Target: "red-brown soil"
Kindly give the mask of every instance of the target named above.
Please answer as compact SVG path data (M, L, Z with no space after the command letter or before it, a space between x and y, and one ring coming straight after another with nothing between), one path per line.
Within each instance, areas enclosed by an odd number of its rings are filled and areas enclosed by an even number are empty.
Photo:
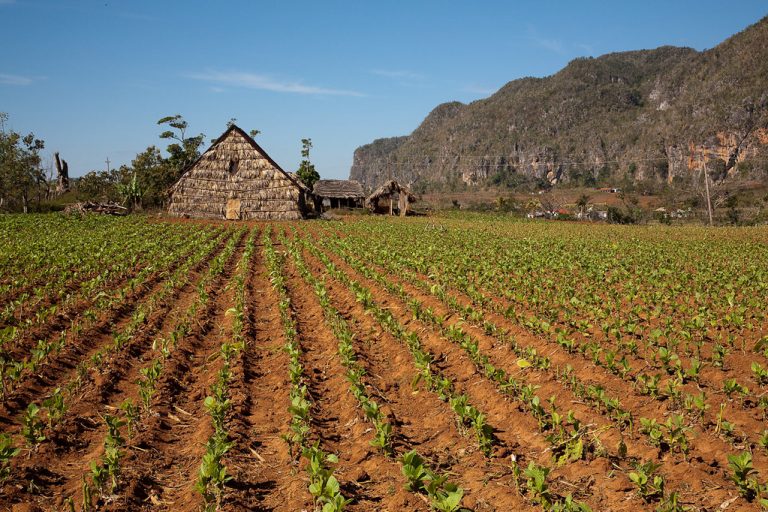
M332 304L354 333L354 346L368 395L379 404L392 428L394 456L388 456L370 444L375 432L351 392L333 330L327 325L321 304L275 233L275 249L285 254L283 269L301 349L300 357L312 405L310 439L340 458L334 470L352 512L429 511L427 496L407 491L397 456L413 449L464 490L463 506L478 512L541 510L513 469L513 459L524 469L530 461L553 468L547 480L555 496L571 495L597 511L655 510L659 502L641 500L628 477L635 461L662 461L667 490L680 492L682 503L696 510L759 510L739 496L723 455L734 451L712 429L713 410L692 442L689 455L659 451L636 429L620 430L605 412L582 400L559 378L558 371L570 364L577 379L587 384L600 384L637 418L654 417L663 422L670 412L665 405L639 393L632 384L491 311L483 311L485 318L507 331L523 347L531 347L550 358L552 366L546 369L520 368L519 358L500 337L488 335L481 327L461 320L448 306L413 283L368 260L364 264L402 286L408 295L472 336L493 364L523 382L536 385L543 400L553 396L561 409L574 411L603 450L559 467L551 461L551 445L528 410L478 369L462 348L434 326L414 318L407 303L356 270L328 247L315 243L344 274L371 290L373 300L420 340L423 350L433 355L433 367L486 416L495 433L491 457L482 453L472 431L459 423L450 405L418 379L418 371L408 347L384 328L363 306L344 282L330 274L320 259L304 248L300 253L313 276L324 281ZM46 440L12 460L11 476L0 486L0 510L65 510L71 497L78 511L83 501L83 481L104 452L105 415L122 415L120 407L127 399L139 406L141 372L161 356L152 343L167 338L200 296L199 286L211 263L225 248L225 239L190 272L187 282L156 307L129 341L83 373L77 367L113 342L113 334L129 324L133 311L163 286L170 272L159 272L114 310L105 311L89 329L69 336L62 352L51 355L35 374L26 375L0 405L0 425L21 446L24 409L31 403L39 404L58 388L73 382L63 417L52 428L45 428ZM214 430L204 401L224 364L219 348L232 337L233 320L229 312L235 303L235 278L248 234L231 232L238 242L224 269L204 290L209 298L164 364L149 411L142 413L132 433L124 426L120 477L115 492L96 499L101 510L201 511L203 500L195 485L206 442ZM258 230L245 281L244 348L231 360L230 409L225 420L233 447L222 459L232 478L225 486L221 509L289 512L317 510L310 493L304 460L291 453L282 437L290 428L289 363L276 292L271 285L261 242L262 223L249 223L246 228ZM39 335L49 335L89 306L83 301L24 337L24 350ZM753 436L763 428L751 413L732 415ZM765 476L766 455L755 453L755 464ZM450 294L462 304L470 304L469 298L452 289ZM742 361L732 358L734 375ZM429 275L416 277L431 284ZM716 377L704 374L705 384ZM626 444L626 457L617 447ZM277 231L292 225L276 224Z

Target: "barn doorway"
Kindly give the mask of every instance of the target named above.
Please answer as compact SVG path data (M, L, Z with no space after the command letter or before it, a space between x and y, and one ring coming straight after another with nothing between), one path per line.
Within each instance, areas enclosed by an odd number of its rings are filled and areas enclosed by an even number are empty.
M241 199L229 199L226 204L226 208L225 215L226 220L241 220Z

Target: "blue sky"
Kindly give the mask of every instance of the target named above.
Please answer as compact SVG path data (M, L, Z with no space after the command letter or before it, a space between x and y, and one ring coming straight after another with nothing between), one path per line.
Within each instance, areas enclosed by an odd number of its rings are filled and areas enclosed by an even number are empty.
M315 145L311 157L323 178L347 178L354 148L377 138L411 133L434 106L446 101L468 102L487 97L507 82L520 77L551 75L576 57L669 45L708 49L768 14L765 0L595 1L346 1L278 2L236 1L0 0L0 111L10 113L9 129L34 133L46 141L46 157L59 150L75 176L96 169L127 163L148 145L164 146L156 120L179 112L189 121L191 133L205 132L207 140L219 136L232 116L244 130L261 129L257 140L286 171L299 167L301 138L310 137Z

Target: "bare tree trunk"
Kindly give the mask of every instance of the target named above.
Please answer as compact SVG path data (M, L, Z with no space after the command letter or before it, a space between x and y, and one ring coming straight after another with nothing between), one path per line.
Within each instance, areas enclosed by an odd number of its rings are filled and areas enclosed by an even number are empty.
M57 194L60 195L69 191L68 163L64 160L59 158L59 152L54 153L57 172Z

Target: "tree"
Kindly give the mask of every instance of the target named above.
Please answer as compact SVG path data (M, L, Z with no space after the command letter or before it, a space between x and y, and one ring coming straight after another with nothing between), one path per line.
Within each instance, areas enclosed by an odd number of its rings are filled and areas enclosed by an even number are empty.
M296 174L303 183L311 190L313 186L320 178L319 174L315 169L314 165L310 162L309 158L310 150L312 147L311 139L307 138L302 140L302 149L301 153L302 159L300 166Z
M586 194L582 194L578 199L576 203L579 208L580 213L582 217L584 216L586 209L589 204L590 200L590 196Z
M143 193L144 193L139 183L137 175L134 169L131 177L127 183L117 183L117 191L124 205L126 205L131 211L141 207Z
M68 163L64 160L59 157L59 152L55 152L54 154L57 172L57 188L56 190L57 194L62 194L69 191L69 172Z
M178 141L168 145L166 149L169 155L166 160L173 172L176 180L178 179L186 168L194 162L200 155L200 150L204 142L204 134L200 133L199 135L192 137L186 137L186 132L188 124L181 115L177 115L164 117L157 122L158 125L166 125L174 129L165 131L160 134L160 138L165 139L170 139Z
M135 174L139 188L142 192L142 200L141 204L145 207L164 207L168 198L167 191L178 179L175 167L163 158L160 150L156 146L151 146L136 156L131 163L131 170Z
M75 180L74 187L78 200L101 201L115 201L119 199L119 195L117 187L119 180L119 176L123 171L123 167L121 170L101 171L92 171Z
M5 124L9 116L5 113L0 113L0 208L6 208L10 210L28 212L30 201L36 191L40 198L40 191L47 188L46 175L41 165L40 151L44 148L44 141L36 138L32 132L24 136L11 130L6 131Z

